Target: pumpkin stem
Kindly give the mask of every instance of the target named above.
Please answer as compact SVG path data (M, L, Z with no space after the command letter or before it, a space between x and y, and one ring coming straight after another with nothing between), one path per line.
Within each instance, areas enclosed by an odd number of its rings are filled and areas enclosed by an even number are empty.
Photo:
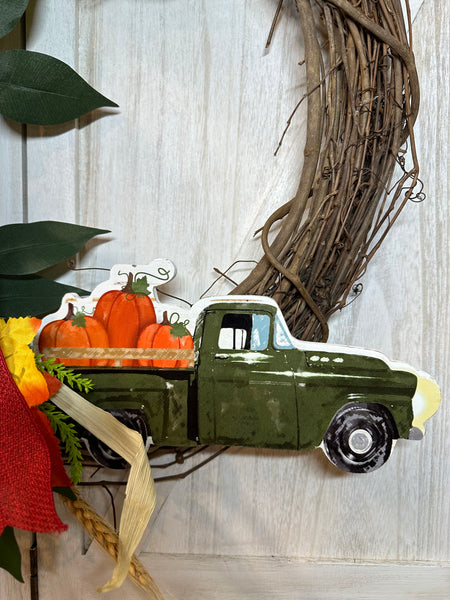
M163 322L162 320L161 325L165 325L163 326L169 325L170 327L171 323L169 319L168 320L168 315L167 311L164 311L163 314Z
M75 308L73 303L68 302L68 311L66 315L63 320L66 321L71 321L73 326L82 327L86 327L86 323L85 314L81 311L76 311L75 313Z
M66 315L63 320L68 321L68 320L72 320L75 314L74 310L74 306L73 303L68 302L68 311Z
M122 291L127 294L133 294L132 283L133 285L133 276L132 272L129 272L126 285L122 288Z

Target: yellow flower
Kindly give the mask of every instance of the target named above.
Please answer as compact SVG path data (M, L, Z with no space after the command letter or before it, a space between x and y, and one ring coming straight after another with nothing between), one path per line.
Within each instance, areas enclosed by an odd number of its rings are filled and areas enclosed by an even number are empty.
M0 319L0 347L4 355L6 363L16 384L29 406L37 405L47 400L49 396L49 391L44 376L37 368L35 362L35 356L29 345L32 341L40 325L40 319L27 317L21 318Z

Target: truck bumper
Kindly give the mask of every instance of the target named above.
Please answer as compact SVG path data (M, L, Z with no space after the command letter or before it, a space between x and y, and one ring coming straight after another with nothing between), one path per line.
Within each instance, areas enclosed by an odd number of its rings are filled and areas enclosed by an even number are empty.
M409 431L408 438L410 440L415 440L420 441L424 436L424 434L422 430L417 427L412 427Z
M425 432L425 422L436 413L440 405L441 399L440 389L436 382L428 375L424 373L418 373L418 381L416 391L412 399L412 403L414 415L411 429L407 438L417 440L422 438Z

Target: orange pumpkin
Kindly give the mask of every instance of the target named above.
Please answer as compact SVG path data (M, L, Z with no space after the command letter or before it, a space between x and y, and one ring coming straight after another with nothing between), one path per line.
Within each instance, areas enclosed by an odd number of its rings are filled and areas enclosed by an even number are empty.
M186 331L188 333L178 338L179 340L180 345L180 349L192 349L194 348L194 344L192 336L190 334L186 328ZM187 360L178 360L176 366L180 368L184 368L189 366L189 361Z
M167 312L164 312L162 323L157 323L151 324L143 329L139 336L137 343L137 348L167 348L165 349L193 348L193 341L192 337L186 328L183 323L171 323L167 316ZM189 363L185 360L153 359L155 360L139 359L138 363L142 366L153 366L166 368L181 367L187 367Z
M69 303L68 313L65 318L50 322L43 329L39 336L39 349L41 353L45 347L79 347L83 348L96 347L106 348L109 347L108 335L103 325L93 317L88 316L81 312L74 314L74 309L73 304ZM107 359L61 359L57 361L69 366L107 366L113 363Z
M156 323L156 316L153 303L148 294L147 282L145 277L134 281L131 272L128 277L128 282L122 290L112 290L104 293L98 300L93 317L103 324L108 334L110 348L135 348L141 330L152 323ZM135 365L137 361L131 360L123 360L123 366Z

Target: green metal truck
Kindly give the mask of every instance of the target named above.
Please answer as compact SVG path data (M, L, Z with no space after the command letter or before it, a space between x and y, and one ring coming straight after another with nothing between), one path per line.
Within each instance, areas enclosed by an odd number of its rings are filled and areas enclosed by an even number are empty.
M380 353L351 347L298 341L291 336L277 304L269 298L228 296L202 300L194 306L195 321L193 365L183 368L133 367L92 367L80 369L92 379L95 388L85 396L96 405L111 412L126 424L140 431L147 443L162 446L226 445L295 450L309 450L320 446L333 464L346 471L368 472L378 468L388 459L397 438L422 439L424 424L437 410L440 402L439 388L429 376L403 364L390 361ZM114 459L94 437L88 440L91 454L102 464L114 467Z

